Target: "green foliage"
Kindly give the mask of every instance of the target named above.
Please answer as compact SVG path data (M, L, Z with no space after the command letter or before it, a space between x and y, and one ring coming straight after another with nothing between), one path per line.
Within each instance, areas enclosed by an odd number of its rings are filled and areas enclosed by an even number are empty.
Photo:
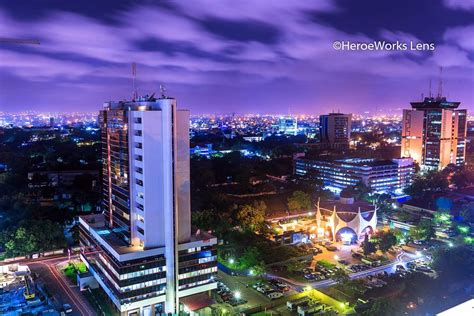
M461 209L460 214L463 219L463 221L470 223L474 223L474 202L468 202L463 205Z
M474 271L474 247L467 245L450 248L441 248L436 251L433 256L433 268L444 276L449 277L466 278L473 275Z
M442 225L447 225L451 224L451 217L452 217L449 212L450 211L439 211L434 214L434 218L433 219L435 224Z
M349 281L350 279L348 274L345 270L341 269L337 269L331 276L332 279L337 283L342 285Z
M370 254L375 252L376 251L376 247L374 243L369 240L368 235L367 233L364 238L364 240L362 244L363 251L366 256Z
M310 195L302 191L295 191L288 199L287 203L288 209L292 212L307 210L311 209L311 199Z
M389 250L389 249L397 244L397 238L393 231L385 231L381 230L376 233L374 237L376 241L376 244L381 251L385 252Z
M424 199L428 198L431 193L436 192L443 191L449 188L448 176L446 172L440 171L430 171L425 174L416 176L412 184L405 189L405 193L409 195L415 199Z
M261 261L261 255L257 248L255 247L248 247L250 248L246 248L243 254L239 259L240 267L242 269L250 268L255 266L259 264Z
M239 207L237 212L236 217L238 223L242 228L252 230L257 230L261 228L263 224L265 219L266 205L263 201L256 201L251 204L247 204Z
M376 301L375 301L369 310L362 313L362 315L367 316L381 315L388 316L392 316L397 315L397 307L392 300L388 299L380 299Z
M434 229L432 221L428 219L421 219L417 226L410 228L409 235L413 240L429 240L435 236L435 229Z
M1 241L5 246L7 256L11 257L28 255L33 253L46 251L65 247L66 243L62 228L59 224L52 222L48 220L44 221L37 221L31 220L23 222L16 228L8 229L2 232Z

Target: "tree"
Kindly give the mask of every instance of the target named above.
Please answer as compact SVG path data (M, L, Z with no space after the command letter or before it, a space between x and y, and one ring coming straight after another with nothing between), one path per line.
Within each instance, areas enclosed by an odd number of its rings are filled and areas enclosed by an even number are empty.
M376 234L377 244L377 245L381 251L385 252L389 250L389 249L397 244L397 238L393 232L391 231L380 231Z
M266 266L264 262L265 261L260 261L259 263L252 268L253 274L255 276L261 276L265 274L266 270Z
M433 258L433 262L432 267L443 276L450 277L467 278L473 275L474 271L474 248L469 245L464 245L451 248L440 248L434 253Z
M432 221L427 219L421 219L417 226L410 228L409 235L412 239L417 240L429 240L435 236L435 232Z
M435 192L439 192L448 189L449 185L448 176L446 172L440 171L430 171L424 174L416 176L414 180L411 185L404 189L405 193L409 195L415 199L424 199L428 197L431 193Z
M348 273L342 269L336 269L336 270L331 276L332 279L337 283L341 285L343 285L348 281L350 280Z
M241 268L244 269L253 267L259 264L260 262L261 255L257 248L255 247L249 247L244 250L244 252L240 258L239 261Z
M355 198L359 200L365 200L367 201L371 192L371 190L364 182L360 181L357 185L355 185L353 189L355 194Z
M374 302L369 310L363 312L362 315L370 316L377 315L391 316L396 315L398 310L396 306L391 299L380 299Z
M365 234L364 240L362 244L363 251L366 256L370 254L375 252L376 251L376 247L375 247L374 243L372 243L369 239L368 234Z
M260 229L263 224L265 219L266 205L263 201L256 201L250 205L248 204L239 207L237 213L236 218L239 224L242 228L251 230L254 229Z
M305 210L309 210L311 207L311 197L307 193L300 191L294 191L291 197L288 198L287 202L288 208L291 212L295 212Z
M461 209L460 214L464 222L473 223L474 221L474 202L469 202L465 204L464 204Z

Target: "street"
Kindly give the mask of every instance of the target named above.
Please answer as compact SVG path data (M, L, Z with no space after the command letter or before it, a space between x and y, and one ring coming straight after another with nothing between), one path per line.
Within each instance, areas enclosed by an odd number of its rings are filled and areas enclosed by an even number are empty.
M68 260L68 256L63 256L50 259L36 260L30 262L26 261L21 262L28 265L32 273L37 273L39 277L43 282L52 296L55 307L59 310L63 304L67 303L71 305L73 310L72 315L80 315L87 316L96 314L95 310L90 305L86 298L80 292L78 286L73 284L60 272L56 268L57 264ZM73 256L72 259L78 256Z

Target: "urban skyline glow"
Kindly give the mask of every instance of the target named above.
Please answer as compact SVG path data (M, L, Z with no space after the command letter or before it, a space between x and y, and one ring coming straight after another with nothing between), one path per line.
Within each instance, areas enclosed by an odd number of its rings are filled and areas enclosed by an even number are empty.
M472 58L473 6L460 1L448 0L428 1L403 1L396 6L371 0L354 3L336 0L279 2L271 5L242 1L229 5L225 1L213 2L206 0L187 2L159 3L128 1L103 1L91 7L86 3L68 3L51 0L39 3L2 1L0 8L1 37L39 39L41 45L26 45L0 44L0 111L13 112L28 110L53 111L94 111L106 100L129 99L133 93L131 63L137 63L137 87L139 94L158 92L160 83L166 84L170 95L179 98L181 107L190 109L193 114L214 113L273 113L320 114L332 111L379 114L386 113L398 114L412 101L421 99L421 93L428 95L429 80L436 93L439 67L443 66L443 91L448 98L461 102L462 107L473 110L473 62ZM333 41L368 42L377 41L435 43L435 49L427 51L338 51L333 48ZM149 27L152 20L161 20L166 27Z

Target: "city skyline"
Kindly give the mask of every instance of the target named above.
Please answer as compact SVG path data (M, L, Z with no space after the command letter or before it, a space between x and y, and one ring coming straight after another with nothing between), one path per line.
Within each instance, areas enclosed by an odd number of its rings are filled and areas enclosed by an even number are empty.
M39 39L41 45L16 45L1 43L0 50L2 60L0 72L0 111L13 112L28 110L49 111L93 111L106 101L117 99L129 99L133 93L131 63L137 63L137 87L139 94L158 92L160 83L167 86L169 94L182 100L181 105L196 114L213 113L268 113L319 114L336 111L355 113L371 112L377 114L383 112L398 113L411 102L420 100L422 92L427 97L431 79L434 95L438 88L439 67L443 67L443 94L453 101L460 101L463 108L473 110L472 41L468 40L473 31L472 21L474 5L470 2L450 0L432 2L406 3L397 7L372 1L351 4L347 1L328 1L316 3L302 1L256 6L244 1L230 7L226 3L209 5L204 1L184 5L184 2L153 5L148 2L123 2L119 4L102 2L93 8L83 4L69 4L53 1L31 4L3 2L0 11L3 37ZM373 41L434 43L435 49L423 51L338 51L333 48L333 41L343 41L369 43ZM151 27L147 20L161 20L167 27ZM397 14L403 18L392 19Z

